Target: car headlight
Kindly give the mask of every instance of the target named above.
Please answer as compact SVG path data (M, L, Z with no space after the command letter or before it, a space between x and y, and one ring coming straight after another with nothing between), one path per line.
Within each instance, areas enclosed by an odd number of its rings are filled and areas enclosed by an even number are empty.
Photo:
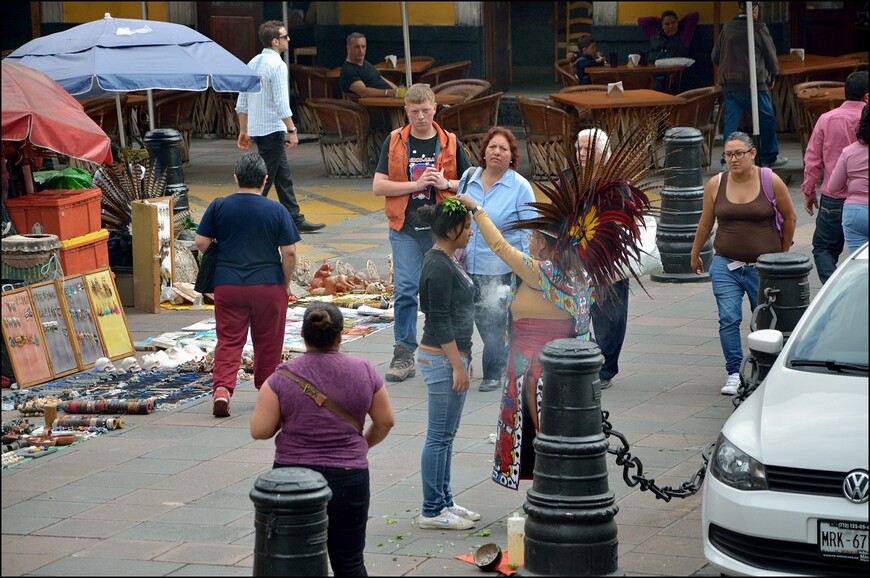
M768 487L764 465L747 454L727 439L724 435L720 433L710 465L710 473L719 481L731 487L741 490L767 490Z

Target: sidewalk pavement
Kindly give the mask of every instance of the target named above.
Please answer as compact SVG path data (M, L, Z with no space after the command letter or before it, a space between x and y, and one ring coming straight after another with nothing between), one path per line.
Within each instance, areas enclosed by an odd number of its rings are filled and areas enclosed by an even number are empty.
M253 441L247 431L256 393L250 381L235 390L232 418L214 419L209 397L168 411L126 417L127 427L2 471L2 575L251 575L253 563L254 509L248 494L256 478L271 467L274 451L273 441ZM602 407L609 411L613 428L624 433L648 475L660 485L678 486L700 467L700 449L713 440L733 408L730 398L718 393L726 377L718 339L716 306L709 283L657 283L643 279L648 295L633 281L626 341L613 387L602 392ZM398 419L387 439L370 451L372 497L365 558L370 575L479 575L480 569L453 558L492 541L507 549L506 518L521 509L531 482L523 482L517 493L490 482L494 446L488 439L495 431L499 392L480 393L474 378L454 448L452 483L457 502L483 514L474 531L419 530L413 521L421 505L420 458L427 422L425 383L418 377L387 385ZM289 153L299 202L309 220L328 224L322 232L304 235L298 252L313 262L339 258L361 270L369 258L385 270L389 248L382 201L371 194L371 179L327 179L316 141L310 140ZM715 575L703 557L700 520L701 494L667 503L622 482L622 471L609 455L609 485L618 502L619 568L630 576ZM233 141L193 139L190 166L183 169L196 222L210 200L233 192L232 167L240 152ZM210 311L172 311L149 314L128 307L125 311L134 340L142 340L211 317ZM794 249L810 256L813 221L803 210L799 187L802 169L799 142L780 143L790 162L781 175L791 177L790 190L799 216ZM368 358L383 374L389 366L393 342L390 329L350 342L343 350ZM480 375L480 337L475 335L474 373ZM809 276L813 296L820 286L814 270ZM747 333L750 310L745 304L743 331ZM3 421L19 417L16 411L3 411ZM519 169L527 174L525 159ZM485 529L489 536L473 535Z

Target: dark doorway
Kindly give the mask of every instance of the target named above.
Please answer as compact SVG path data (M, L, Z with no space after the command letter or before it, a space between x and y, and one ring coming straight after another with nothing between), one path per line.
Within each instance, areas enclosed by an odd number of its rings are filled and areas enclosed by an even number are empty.
M247 62L260 51L260 43L257 37L257 31L263 20L263 2L197 2L197 24L198 30L228 50L243 62Z
M857 50L856 45L856 36L863 38L866 33L866 27L861 31L857 25L859 9L867 10L865 2L845 1L841 2L789 2L791 47L803 47L806 53L833 56L837 56ZM858 45L862 42L866 48L866 40L859 39Z
M485 51L487 79L493 86L493 92L509 90L512 81L511 74L511 62L512 58L511 43L511 13L510 2L484 2L484 19Z

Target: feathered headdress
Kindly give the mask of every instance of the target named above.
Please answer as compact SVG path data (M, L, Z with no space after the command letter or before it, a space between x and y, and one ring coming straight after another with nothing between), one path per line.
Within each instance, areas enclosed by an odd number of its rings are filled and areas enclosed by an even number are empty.
M642 214L651 210L648 192L661 188L661 184L654 184L651 179L661 171L654 167L653 156L659 134L669 115L664 109L658 109L624 133L626 137L615 148L608 159L595 162L595 142L590 143L585 166L579 166L572 159L560 182L539 183L541 190L552 202L531 202L539 216L514 222L509 228L536 230L556 238L554 261L566 274L579 267L583 268L599 291L605 290L614 282L622 278L622 271L630 271L632 276L640 282L629 263L640 258L640 228L645 226Z

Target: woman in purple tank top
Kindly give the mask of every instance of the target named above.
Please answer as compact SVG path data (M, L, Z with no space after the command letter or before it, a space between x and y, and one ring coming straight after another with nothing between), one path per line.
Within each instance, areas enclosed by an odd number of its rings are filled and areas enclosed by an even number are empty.
M339 352L344 318L337 306L327 303L314 303L308 307L303 317L302 334L307 351L301 356L281 364L260 389L250 423L250 431L253 439L268 439L275 436L276 453L274 467L304 467L322 473L333 493L327 507L328 523L327 549L334 576L366 576L364 553L370 494L367 454L369 449L384 439L395 423L395 417L388 393L378 372L366 359ZM330 409L330 404L318 405L296 379L310 384L341 409ZM367 414L371 419L369 426L361 431Z

